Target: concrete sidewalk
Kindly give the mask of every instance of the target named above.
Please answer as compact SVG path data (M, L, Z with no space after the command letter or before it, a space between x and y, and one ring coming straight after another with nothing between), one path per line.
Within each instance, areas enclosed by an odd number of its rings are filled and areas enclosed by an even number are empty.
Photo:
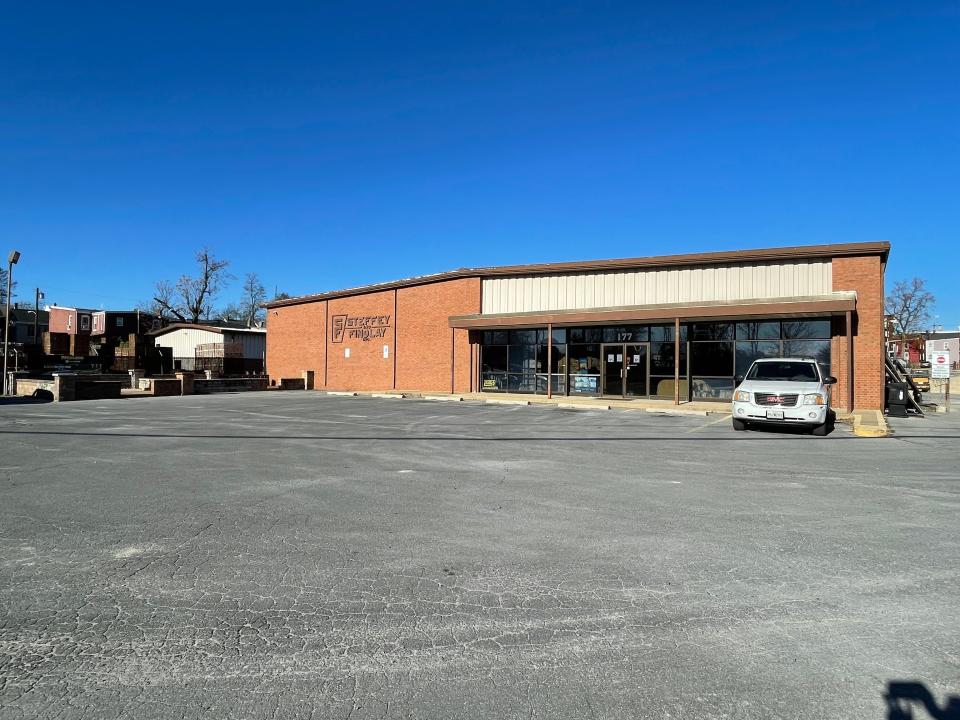
M567 408L577 408L597 410L617 409L684 415L730 414L729 404L725 402L683 402L679 405L675 405L672 400L665 400L646 398L625 399L565 396L555 396L549 399L545 396L519 393L444 393L433 391L398 391L394 392L328 391L319 391L332 396L352 395L385 398L400 398L480 402L492 404L527 405L550 405Z
M440 393L433 391L364 392L358 391L322 391L318 392L334 396L363 396L379 398L420 399L457 402L467 401L498 405L549 405L566 409L601 410L629 410L658 414L687 416L730 415L730 407L728 402L684 401L677 405L673 401L650 398L619 399L590 397L556 396L549 399L545 396L515 393ZM882 413L875 410L856 409L852 412L838 408L835 412L835 421L850 425L854 428L854 434L860 437L886 437L892 433Z

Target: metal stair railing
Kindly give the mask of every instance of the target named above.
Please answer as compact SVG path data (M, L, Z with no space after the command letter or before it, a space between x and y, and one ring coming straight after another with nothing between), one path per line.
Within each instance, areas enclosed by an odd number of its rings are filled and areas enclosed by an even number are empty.
M916 399L916 395L921 393L909 374L902 371L897 363L887 355L885 355L885 371L888 381L902 383L906 383L912 392L908 393L908 405L922 415L926 414Z

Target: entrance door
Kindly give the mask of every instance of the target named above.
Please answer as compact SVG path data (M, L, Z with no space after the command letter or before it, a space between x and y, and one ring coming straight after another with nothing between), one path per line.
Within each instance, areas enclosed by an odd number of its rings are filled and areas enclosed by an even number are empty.
M648 379L647 344L642 344L625 346L624 361L625 368L624 372L625 382L624 392L626 396L645 396L649 395L648 386Z
M624 390L624 344L619 344L602 344L603 363L602 394L607 395L623 396Z
M648 395L648 344L617 344L606 344L602 346L603 362L602 394L606 396L635 397Z

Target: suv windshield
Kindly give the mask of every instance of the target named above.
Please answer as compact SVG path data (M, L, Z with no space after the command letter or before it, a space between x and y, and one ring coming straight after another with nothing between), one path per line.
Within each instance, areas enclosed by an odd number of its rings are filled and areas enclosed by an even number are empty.
M763 362L754 364L747 376L747 380L778 381L816 382L820 379L813 363L803 362Z

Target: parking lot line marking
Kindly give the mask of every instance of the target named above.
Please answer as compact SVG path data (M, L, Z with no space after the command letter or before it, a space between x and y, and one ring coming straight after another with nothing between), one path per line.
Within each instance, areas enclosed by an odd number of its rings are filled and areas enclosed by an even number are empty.
M688 435L690 433L696 432L710 426L729 421L731 415L725 415L720 418L716 420L707 423L703 425L699 426L687 431Z

